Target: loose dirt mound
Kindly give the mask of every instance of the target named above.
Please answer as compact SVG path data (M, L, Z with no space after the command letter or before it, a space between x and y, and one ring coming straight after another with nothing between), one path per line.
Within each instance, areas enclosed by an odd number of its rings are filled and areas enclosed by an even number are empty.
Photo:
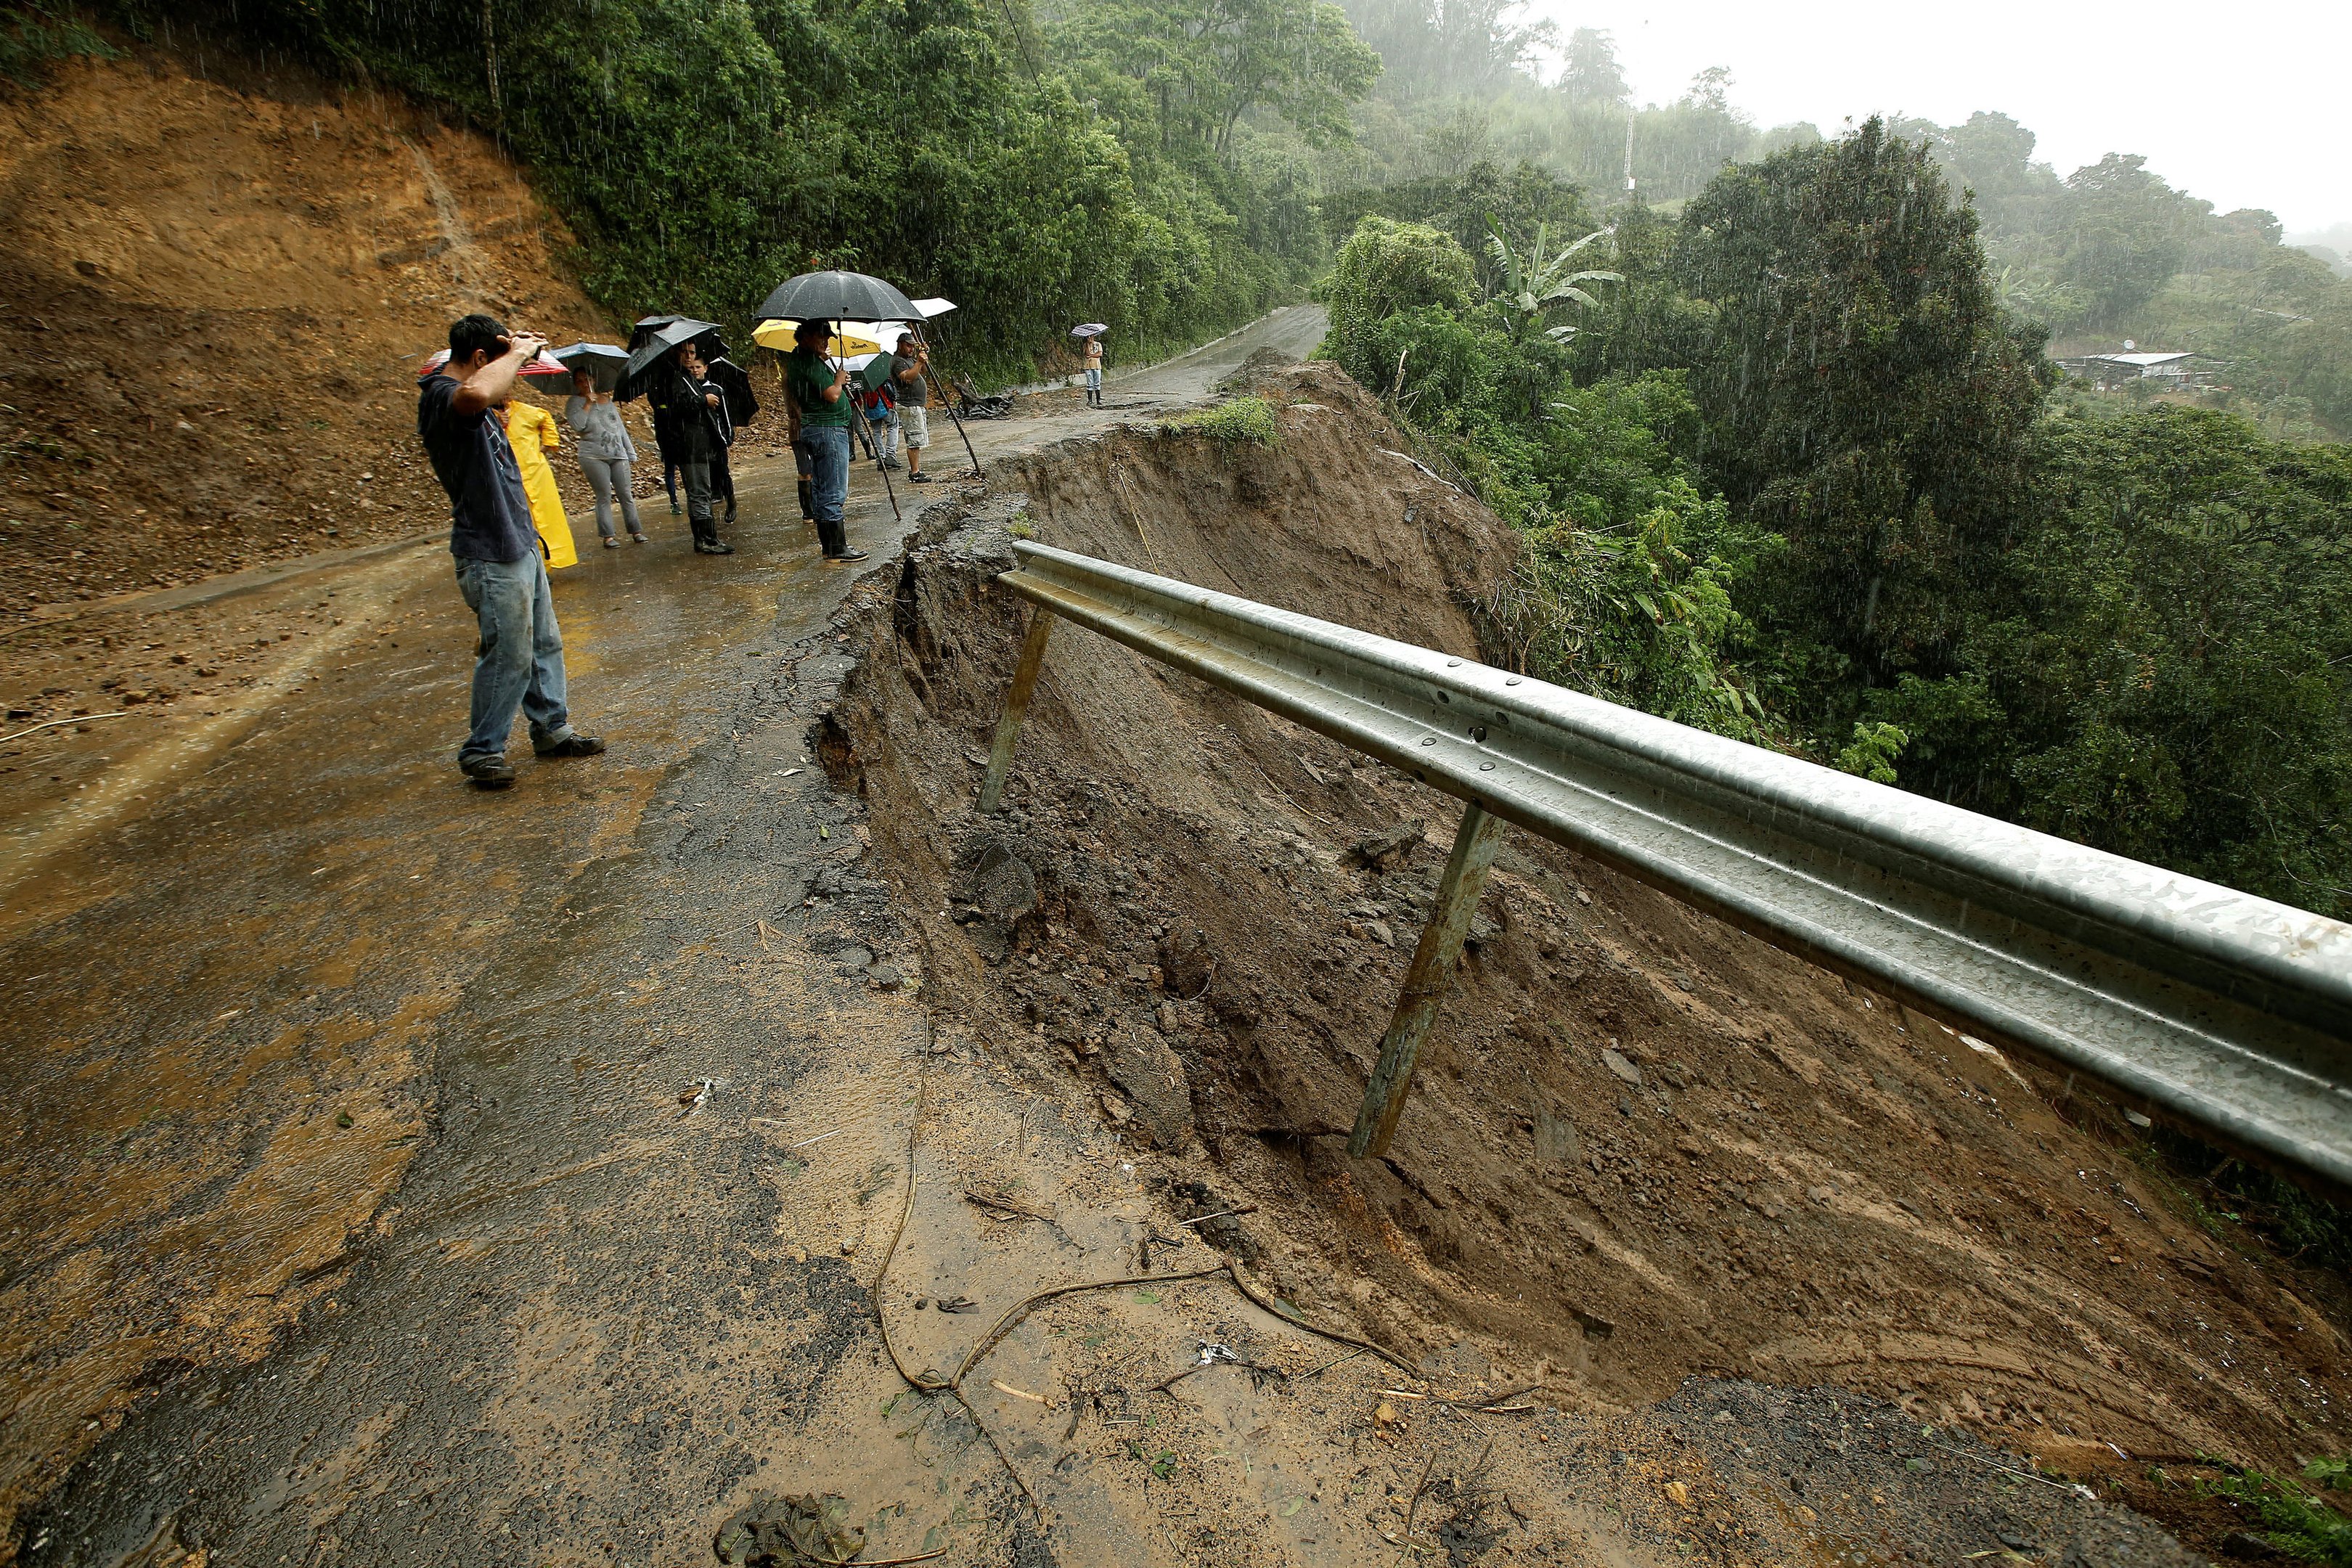
M970 804L1023 621L1019 603L990 580L1011 561L1005 532L975 523L909 559L856 697L834 718L827 761L874 797L877 849L922 921L938 1001L1002 1051L1084 1079L1133 1138L1162 1144L1214 1192L1265 1205L1284 1242L1266 1261L1289 1300L1412 1354L1465 1342L1564 1399L1602 1408L1660 1400L1694 1374L1852 1387L2126 1488L2140 1506L2183 1519L2182 1495L2150 1487L2146 1468L2213 1453L2272 1468L2345 1446L2332 1403L2347 1358L2341 1283L2224 1246L2142 1166L2131 1129L2090 1097L1544 843L1511 835L1389 1161L1350 1162L1344 1137L1443 858L1456 807L1417 784L1081 630L1058 631L1024 731L1007 816L980 820ZM1031 465L1026 522L1048 542L1469 657L1476 653L1474 607L1509 561L1510 536L1485 510L1412 466L1360 389L1323 366L1268 384L1284 428L1276 450L1131 432Z
M333 546L412 535L446 524L446 504L415 444L413 371L465 310L485 308L565 340L610 331L557 266L570 240L494 145L384 94L336 89L296 70L256 71L208 52L209 80L163 56L67 67L37 96L0 101L0 310L15 329L0 384L0 610L15 619L42 605L101 599Z

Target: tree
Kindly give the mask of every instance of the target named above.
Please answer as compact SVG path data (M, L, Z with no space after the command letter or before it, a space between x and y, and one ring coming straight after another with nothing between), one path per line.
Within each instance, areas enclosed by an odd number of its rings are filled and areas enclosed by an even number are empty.
M1940 170L1923 146L1889 136L1874 118L1849 137L1727 170L1686 209L1673 265L1678 282L1717 317L1690 383L1708 431L1702 461L1738 512L1789 541L1789 552L1765 585L1767 614L1804 668L1816 722L1837 733L1862 690L1907 669L1941 672L1952 663L1958 598L2009 525L2042 393L2034 342L2015 336L1986 279L1972 211L1949 200Z
M1724 114L1731 113L1728 99L1728 89L1732 79L1730 70L1727 67L1714 66L1703 69L1695 75L1685 96L1685 101L1697 107Z
M1157 111L1159 141L1165 151L1181 138L1206 145L1230 163L1237 126L1253 110L1265 109L1290 124L1312 146L1347 140L1349 107L1369 91L1381 68L1381 58L1350 29L1344 13L1328 0L1105 0L1076 9L1050 37L1055 53L1081 69L1104 70L1139 84Z
M1363 37L1380 55L1389 95L1400 101L1480 94L1499 87L1558 37L1550 23L1514 23L1509 15L1520 9L1524 0L1349 0L1348 14Z
M1937 134L1937 149L1958 186L1970 194L1989 241L2006 260L2015 257L1999 243L2011 237L2032 239L2050 233L2064 195L2062 182L2048 163L2033 162L2036 135L2007 114L1978 110L1965 123Z
M1974 712L1963 715L1953 690L1917 686L1880 705L1888 717L1917 731L1935 754L1905 764L1906 782L2065 837L2339 917L2352 911L2352 457L2341 447L2282 447L2230 415L2169 408L2053 426L2039 459L2034 500L1966 640Z
M1563 71L1557 87L1574 105L1625 106L1632 95L1619 63L1612 33L1583 26L1571 33L1564 54Z
M2076 171L2065 183L2068 198L2062 275L2087 297L2095 323L2110 323L2147 300L2180 268L2198 221L2210 215L2211 204L2187 197L2147 170L2142 155L2109 153L2097 163Z
M1322 293L1330 311L1326 350L1352 377L1378 392L1389 385L1394 371L1382 363L1378 329L1389 317L1426 308L1450 311L1466 308L1472 297L1473 274L1469 257L1450 236L1426 226L1397 223L1379 216L1365 216L1340 251Z
M1202 8L1196 35L1205 63L1195 89L1217 120L1217 150L1230 157L1234 127L1244 113L1262 106L1281 116L1316 147L1349 138L1348 108L1368 91L1382 68L1380 57L1354 33L1339 7L1324 0L1210 0Z
M1494 295L1513 324L1513 337L1540 327L1555 341L1564 341L1578 330L1574 325L1549 327L1546 320L1554 307L1570 304L1588 309L1599 303L1584 286L1592 282L1623 282L1622 274L1610 270L1573 268L1571 264L1581 250L1613 237L1610 229L1591 231L1555 252L1549 250L1549 225L1538 222L1532 244L1523 252L1514 249L1490 214L1484 219L1488 232L1487 247L1501 281Z

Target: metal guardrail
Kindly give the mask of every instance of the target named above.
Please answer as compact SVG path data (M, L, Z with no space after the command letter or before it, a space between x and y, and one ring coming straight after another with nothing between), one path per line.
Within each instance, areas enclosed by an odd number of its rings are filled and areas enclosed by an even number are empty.
M2020 1047L2059 1068L2092 1076L2145 1110L2338 1195L2352 1189L2352 925L2082 846L1489 667L1029 542L1019 542L1019 566L999 580L1037 605L1379 759L1468 803L1456 848L1383 1056L1356 1132L1357 1152L1383 1152L1419 1038L1399 1039L1420 984L1423 1026L1453 962L1442 927L1465 922L1492 841L1483 813L1600 858L1694 906L1948 1023ZM1016 703L1008 707L983 790L983 808L995 810L1051 618L1034 616Z

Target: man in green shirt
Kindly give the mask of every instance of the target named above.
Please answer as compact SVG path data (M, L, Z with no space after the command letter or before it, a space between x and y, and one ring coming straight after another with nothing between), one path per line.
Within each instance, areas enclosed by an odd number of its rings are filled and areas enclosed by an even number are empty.
M824 557L831 562L864 560L866 553L847 546L844 514L850 456L850 426L855 413L846 368L835 366L822 353L831 329L823 321L802 321L795 331L795 349L785 359L784 383L793 443L811 458L815 522Z

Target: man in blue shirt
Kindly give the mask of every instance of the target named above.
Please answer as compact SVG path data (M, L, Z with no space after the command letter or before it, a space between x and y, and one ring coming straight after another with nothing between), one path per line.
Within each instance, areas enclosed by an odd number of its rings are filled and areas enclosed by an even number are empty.
M562 640L526 490L501 423L489 410L510 395L520 369L537 356L546 340L533 333L509 331L493 318L478 313L462 318L449 329L449 359L419 388L418 431L426 453L453 505L450 546L461 595L478 616L479 637L472 686L470 731L457 759L461 771L478 788L504 789L517 777L504 755L517 708L527 713L534 752L541 758L583 757L603 752L604 742L574 731L568 721Z

